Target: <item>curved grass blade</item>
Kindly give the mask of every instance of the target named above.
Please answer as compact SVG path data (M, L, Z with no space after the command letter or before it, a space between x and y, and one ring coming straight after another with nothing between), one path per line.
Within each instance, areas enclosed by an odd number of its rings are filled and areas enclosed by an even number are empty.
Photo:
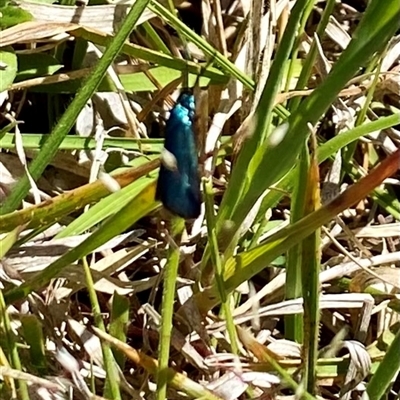
M56 278L61 271L67 266L90 253L94 251L100 246L115 236L127 229L141 218L155 209L159 205L154 201L155 189L155 181L144 189L137 197L133 198L130 202L111 218L107 220L104 224L89 237L79 245L68 252L51 264L44 270L40 273L36 275L30 280L25 282L20 286L9 291L5 294L5 298L8 304L25 297L33 291L38 290L50 282L50 280Z
M112 216L128 203L133 198L137 196L146 186L155 181L155 171L148 176L143 177L118 191L102 199L97 203L74 220L63 230L55 238L59 238L78 235L91 228L97 224Z
M218 221L217 226L219 229L224 220L232 220L239 226L243 219L243 217L237 219L233 217L237 208L241 209L245 206L246 216L251 208L243 204L241 200L245 193L249 191L249 186L257 185L259 196L267 185L255 183L253 179L256 172L257 165L260 161L256 159L257 150L265 149L266 146L260 146L266 138L270 126L275 98L280 86L284 71L282 67L287 61L291 52L300 20L303 10L309 2L308 0L301 0L296 2L293 8L280 45L273 63L265 86L255 113L255 125L254 130L248 140L244 143L235 166L226 192L223 198L220 211L218 215ZM277 171L269 167L264 170L263 174L265 179L265 171L269 171L268 176L271 180L276 179ZM287 161L289 156L280 154L279 158L274 157L275 168L286 161L282 159L282 155Z
M56 221L60 217L65 216L74 211L82 208L86 205L96 202L100 199L110 194L109 190L100 179L95 182L88 184L66 193L64 193L52 199L31 207L0 216L0 232L6 232L24 224L28 224L29 228L34 228L39 226L43 226ZM160 161L157 158L143 165L115 175L112 177L117 181L121 187L124 187L158 167Z
M218 216L218 225L220 230L223 226L225 220L231 220L237 230L245 218L264 191L285 176L293 167L304 142L309 136L308 124L315 125L321 116L333 102L340 91L347 83L368 61L374 54L385 46L400 24L400 11L397 0L389 0L383 5L377 0L372 0L369 5L350 43L334 66L325 80L301 105L289 118L286 132L277 145L270 144L262 146L255 146L259 138L253 137L244 145L242 151L245 162L238 162L234 170ZM264 120L257 121L255 131L264 129ZM261 114L266 112L261 107L261 101L257 113Z
M263 243L249 251L241 253L226 260L226 266L224 278L226 292L228 293L232 291L245 281L250 279L262 270L279 256L311 234L317 229L329 221L342 211L357 203L367 196L372 190L378 186L387 178L394 174L400 167L400 148L384 160L367 175L325 206L310 214L294 224L284 228L269 238ZM217 304L219 298L217 289L215 284L209 289L196 295L196 303L200 310L204 314Z

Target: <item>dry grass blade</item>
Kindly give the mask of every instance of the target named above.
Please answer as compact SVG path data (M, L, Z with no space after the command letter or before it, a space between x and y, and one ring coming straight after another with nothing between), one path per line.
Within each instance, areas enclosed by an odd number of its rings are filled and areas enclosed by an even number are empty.
M0 47L3 47L19 43L30 43L46 39L75 30L75 29L79 28L79 25L72 23L42 22L30 21L15 26L2 31L0 38Z
M36 21L47 23L74 23L92 28L108 33L113 33L121 24L132 5L133 4L121 4L97 5L88 7L80 6L74 6L50 4L41 4L24 0L16 2L20 7L32 14ZM155 16L152 12L146 10L138 21L138 26Z
M155 375L157 371L157 361L122 342L103 332L96 328L93 328L94 332L102 339L108 341L125 353L127 357L128 357L138 365L144 368L153 375ZM171 385L177 389L182 391L189 395L211 400L220 400L222 399L214 395L205 388L189 379L182 374L174 371L170 368L168 368L168 379Z

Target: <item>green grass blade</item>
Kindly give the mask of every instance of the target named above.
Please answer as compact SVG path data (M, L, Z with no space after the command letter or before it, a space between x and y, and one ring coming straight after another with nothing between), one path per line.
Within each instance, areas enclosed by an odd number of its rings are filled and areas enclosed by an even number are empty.
M66 193L64 193L48 201L20 210L4 215L0 216L0 232L7 232L19 226L26 224L31 228L34 228L52 223L56 220L74 211L82 208L86 205L96 202L110 194L110 190L100 179L90 184L85 185ZM145 164L113 176L119 184L123 188L137 179L155 169L159 164L159 160L156 159ZM67 227L67 232L77 232L84 227L92 227L91 223L96 223L101 219L96 219L89 221L89 219L82 221L74 222L72 228ZM113 198L120 196L120 190ZM93 216L91 211L89 217ZM64 235L60 232L60 236Z
M185 220L179 217L173 217L171 224L171 233L167 263L165 267L161 319L161 324L159 337L157 383L157 389L156 400L163 400L167 398L166 395L168 379L168 367L170 350L171 336L173 328L173 317L176 283L178 276L178 271L180 256L180 240L185 227Z
M305 143L303 150L300 155L299 161L296 168L293 172L295 184L292 195L290 219L292 224L304 217L305 203L305 190L303 189L307 187L307 181L310 164L308 149ZM285 294L285 299L294 299L302 296L302 278L301 280L303 262L302 257L303 243L300 243L289 250L287 256ZM303 320L302 315L289 315L285 317L285 338L294 340L299 343L303 343Z
M214 204L212 181L211 179L203 179L203 189L205 197L206 217L206 222L211 256L211 260L214 266L215 280L220 300L222 305L222 309L226 322L227 329L233 354L239 355L239 348L237 342L237 336L234 322L230 306L231 302L231 295L226 293L223 278L224 272L224 268L218 247L218 243L215 225Z
M316 374L318 354L319 326L319 294L320 290L319 275L321 267L320 262L321 255L320 250L320 229L318 228L301 243L302 247L301 262L301 274L303 302L303 348L302 346L304 368L303 372L306 391L315 395L317 378ZM308 165L306 186L305 187L303 215L308 215L320 207L320 198L319 185L320 179L318 165L315 151L317 146L316 141L315 134L313 134L310 139L311 156L307 155Z
M400 330L399 328L389 348L386 351L385 355L377 370L376 370L367 386L367 393L370 400L378 400L385 398L385 394L388 390L395 376L398 372L400 368L400 359L399 355L400 343Z
M121 395L119 387L119 379L116 364L112 353L110 344L107 342L101 342L102 353L103 355L104 368L106 372L106 378L103 392L105 397L117 400L121 400ZM106 332L100 305L97 297L93 279L90 268L85 257L83 260L83 267L85 278L86 286L89 296L92 309L92 312L96 327L104 332Z
M288 59L293 46L298 24L302 15L302 11L308 2L307 0L301 0L296 2L294 7L291 11L290 18L283 37L272 66L255 114L255 126L254 131L251 136L244 144L241 150L236 164L233 170L229 185L223 199L218 217L218 229L223 221L233 219L235 223L239 226L244 217L235 219L233 218L236 208L246 207L243 214L247 215L249 209L242 203L241 199L247 190L249 186L254 184L254 175L256 171L257 165L252 165L257 163L255 156L256 152L267 136L267 131L270 127L272 116L272 111L276 95L279 90L284 70L282 66L286 63ZM261 194L265 186L262 184L260 194ZM267 168L263 171L270 171L271 170ZM271 180L275 179L272 173ZM274 162L278 162L275 158Z
M17 226L10 232L4 235L0 238L0 260L4 258L7 253L13 246L17 241L19 236L19 235L23 229L22 228Z
M286 92L290 91L290 86L292 79L294 75L296 63L298 60L298 55L303 37L305 33L305 27L311 13L314 7L314 1L309 1L306 5L302 12L301 17L299 21L299 26L297 31L296 38L294 45L292 48L291 54L289 59L289 63L284 90Z
M5 345L10 357L13 368L22 371L21 359L19 354L15 336L12 329L11 324L10 316L7 310L5 299L3 295L3 292L0 288L0 320L3 331L5 335ZM22 400L29 400L29 395L27 383L23 380L21 378L18 382L19 398Z
M300 90L305 88L308 81L311 75L312 71L317 55L317 47L315 37L303 65L298 81L296 85L295 90ZM324 34L329 21L330 16L332 13L335 6L336 2L335 0L328 0L326 4L322 15L316 31L316 35L321 41ZM299 105L301 101L301 97L298 97L291 100L288 107L291 112L296 109Z
M107 69L119 53L147 5L150 0L137 0L131 9L114 39L106 49L102 57L99 61L92 75L90 75L66 111L62 116L43 146L42 150L32 162L29 168L29 171L33 179L38 179L46 167L55 155L63 139L72 128L80 112L93 94L106 73ZM19 181L11 194L7 199L1 208L0 214L5 214L14 211L27 194L30 186L28 177L25 174Z
M386 117L379 118L378 120L366 123L342 133L329 140L328 142L322 144L318 149L318 161L320 163L335 155L337 151L341 150L349 144L355 141L361 137L369 134L375 131L378 131L390 128L400 123L400 112Z
M250 279L265 268L265 266L272 262L282 254L308 236L324 224L328 222L338 214L344 210L360 201L365 197L376 187L380 185L382 181L396 172L399 168L400 150L399 150L389 156L365 177L355 184L350 187L344 192L328 204L314 212L308 215L294 224L284 228L270 237L263 243L249 251L240 253L232 257L226 261L226 267L224 279L225 283L225 290L229 292L235 289L245 281ZM204 313L214 306L218 297L218 293L215 283L212 288L203 292L196 296L196 303L200 310Z
M237 79L250 90L254 90L254 82L245 74L241 71L231 62L206 41L189 28L168 10L156 1L152 0L148 8L153 11L157 15L166 20L187 40L193 43L207 55L210 59L215 61L219 66L231 76Z
M320 146L317 151L318 158L318 162L321 163L334 155L348 144L356 140L361 137L376 131L390 128L400 123L400 112L387 117L382 117L375 121L367 123L355 128L353 128L336 136ZM296 172L292 170L279 183L276 190L271 190L264 198L257 216L256 221L261 221L257 234L253 241L256 243L262 231L265 219L264 216L267 210L273 207L279 202L285 192L291 193ZM396 207L396 201L384 190L376 188L373 193L374 199L380 203L385 209L397 218L398 212Z
M48 372L47 364L45 354L45 339L43 333L43 326L42 324L36 315L31 315L27 314L25 315L21 315L21 321L24 339L29 347L30 358L32 363L41 375L42 375Z
M104 140L102 149L122 149L132 151L142 151L147 154L156 153L160 153L163 147L163 139L142 139L138 140L130 138L107 137ZM96 146L96 139L91 137L69 136L65 136L59 147L59 150L94 150ZM42 149L43 145L47 139L49 135L45 134L25 133L27 134L21 134L22 142L25 149ZM0 140L0 148L7 149L14 149L16 145L15 142L15 135L7 132Z
M112 298L112 305L110 319L109 333L114 337L123 342L126 342L126 333L129 321L129 316L130 304L129 299L125 296L119 295L116 291ZM113 350L115 359L122 371L124 369L125 361L125 357L123 353L117 349Z
M315 125L321 116L328 108L336 98L341 89L368 61L375 53L384 47L389 39L396 31L400 23L400 9L396 0L387 1L384 5L377 0L372 0L369 5L350 43L323 83L308 97L288 120L287 131L282 140L276 145L267 145L255 147L252 138L250 146L252 152L243 165L238 163L232 175L231 182L224 197L223 205L230 205L221 210L219 217L220 224L227 219L232 220L236 227L240 225L262 193L288 173L293 166L304 142L309 134L308 124ZM247 153L249 149L246 143L242 151ZM256 126L262 128L262 124L256 122ZM235 200L241 192L240 201ZM244 182L235 183L237 179ZM236 173L240 166L241 171Z
M38 290L54 278L67 266L90 253L100 246L127 229L138 220L152 211L159 205L154 201L155 195L155 182L147 187L135 198L111 218L104 223L104 225L96 231L82 243L68 252L51 264L44 270L35 276L30 280L25 282L17 288L12 289L5 294L5 300L10 303L25 297L34 290Z
M78 235L82 233L115 214L117 212L127 204L131 199L135 197L150 183L155 181L155 172L148 177L144 177L132 183L131 184L115 193L111 194L92 207L80 216L74 220L55 237L58 238Z

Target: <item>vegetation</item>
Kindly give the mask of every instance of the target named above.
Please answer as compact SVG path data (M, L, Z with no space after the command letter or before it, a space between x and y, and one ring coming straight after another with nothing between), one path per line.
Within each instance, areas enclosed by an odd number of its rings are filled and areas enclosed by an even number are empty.
M399 398L400 340L399 318L400 260L399 142L400 118L400 8L397 0L335 1L251 2L229 7L218 2L199 10L194 2L167 5L153 0L136 0L132 5L91 2L86 6L1 2L0 49L0 254L2 262L0 299L0 399L35 399L60 398L153 399L234 399L273 398L292 395L302 398ZM167 212L155 197L165 121L181 87L194 87L197 105L195 122L204 206L197 221L186 221Z

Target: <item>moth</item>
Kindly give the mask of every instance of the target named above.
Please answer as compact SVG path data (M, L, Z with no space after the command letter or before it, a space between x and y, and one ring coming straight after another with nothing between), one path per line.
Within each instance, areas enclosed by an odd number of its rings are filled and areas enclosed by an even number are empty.
M201 205L200 180L198 168L198 155L194 131L195 99L192 91L186 89L180 95L175 105L172 109L166 124L164 148L161 158L161 165L157 184L156 195L156 199L161 201L166 209L174 214L186 219L192 219L196 218L200 215Z

